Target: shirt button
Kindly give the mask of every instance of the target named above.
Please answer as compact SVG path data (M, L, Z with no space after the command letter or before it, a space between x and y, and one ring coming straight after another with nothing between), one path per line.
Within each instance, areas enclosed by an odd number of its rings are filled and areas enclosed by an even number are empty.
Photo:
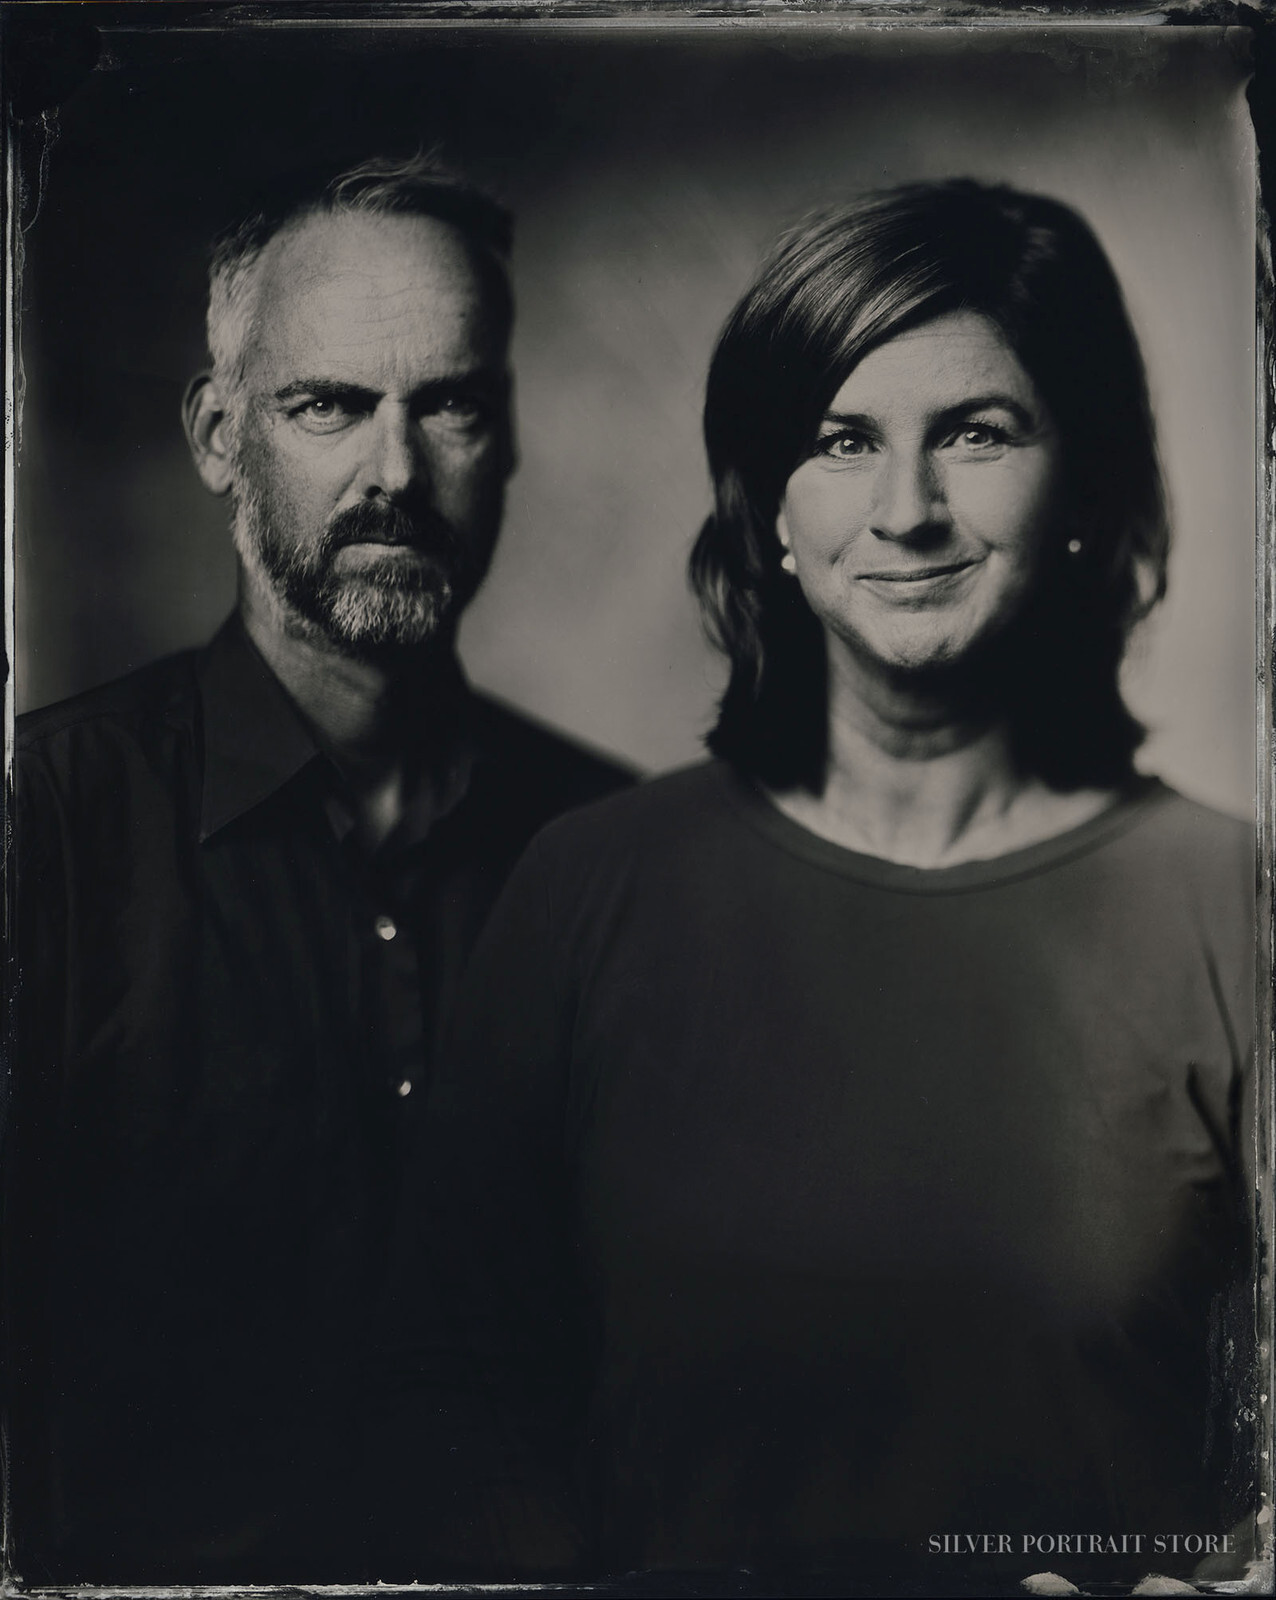
M393 919L385 915L378 915L375 920L374 925L375 932L380 939L386 942L392 941L397 936L397 927Z
M404 1078L397 1086L397 1094L401 1097L407 1097L411 1092L412 1088L412 1084L410 1080Z

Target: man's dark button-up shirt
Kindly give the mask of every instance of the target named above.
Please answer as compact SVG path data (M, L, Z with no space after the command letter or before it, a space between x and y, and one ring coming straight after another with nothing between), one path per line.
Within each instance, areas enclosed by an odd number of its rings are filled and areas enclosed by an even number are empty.
M296 1559L281 1526L320 1540L326 1511L315 1463L340 1450L343 1395L368 1343L399 1208L403 1160L436 1040L471 944L514 861L543 822L628 781L624 772L457 684L439 725L421 730L435 784L376 853L361 851L339 775L235 619L203 651L182 654L22 721L17 765L14 1086L6 1226L17 1569L27 1581L325 1577L321 1543L311 1571L271 1572L271 1544Z

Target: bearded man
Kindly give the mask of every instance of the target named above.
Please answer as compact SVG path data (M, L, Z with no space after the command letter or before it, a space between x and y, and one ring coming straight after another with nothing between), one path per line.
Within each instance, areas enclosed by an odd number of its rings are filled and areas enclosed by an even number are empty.
M495 895L530 836L556 813L615 788L629 776L469 689L455 657L456 624L489 567L514 454L507 363L511 315L508 214L468 184L419 159L378 161L290 187L225 234L214 248L207 326L212 365L185 394L186 431L202 483L232 504L239 607L212 642L23 720L18 753L15 1081L7 1222L14 1567L27 1582L312 1580L340 1576L344 1509L336 1494L351 1384L371 1337L401 1212L405 1154L457 978Z

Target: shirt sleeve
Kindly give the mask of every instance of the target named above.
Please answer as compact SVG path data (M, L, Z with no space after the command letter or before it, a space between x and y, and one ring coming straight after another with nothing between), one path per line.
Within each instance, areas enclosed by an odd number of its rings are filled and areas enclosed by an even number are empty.
M480 1564L509 1576L566 1572L577 1562L580 1544L569 1489L572 1447L584 1402L585 1328L572 1236L570 1179L564 1155L564 1110L569 1067L571 1010L550 910L550 882L541 850L534 842L508 883L471 958L428 1105L412 1178L414 1230L396 1310L398 1330L390 1366L396 1374L398 1425L427 1414L450 1480L432 1498L455 1509L453 1539L487 1542L497 1557Z
M1235 824L1221 831L1217 853L1200 852L1194 864L1203 873L1198 891L1212 986L1229 1043L1230 1075L1227 1082L1202 1088L1202 1101L1228 1132L1238 1206L1236 1259L1229 1284L1216 1300L1211 1313L1210 1385L1213 1449L1221 1476L1224 1526L1249 1520L1256 1502L1255 1468L1259 1446L1260 1389L1266 1389L1257 1312L1256 1289L1270 1181L1267 1166L1270 1157L1262 1127L1270 1112L1261 1104L1260 1085L1268 1081L1267 1064L1258 1060L1264 982L1256 952L1264 950L1267 942L1258 937L1258 914L1263 898L1256 883L1254 837L1250 828Z
M50 1366L54 1330L50 1275L64 1190L71 1180L58 1159L60 1111L66 1052L65 1033L70 1012L67 964L69 901L64 822L56 788L38 754L21 750L15 762L12 819L6 863L11 917L7 967L8 1001L3 1101L5 1340L9 1353L8 1409L13 1460L14 1523L20 1559L24 1535L28 1547L45 1545L60 1532L44 1526L50 1507L57 1503Z

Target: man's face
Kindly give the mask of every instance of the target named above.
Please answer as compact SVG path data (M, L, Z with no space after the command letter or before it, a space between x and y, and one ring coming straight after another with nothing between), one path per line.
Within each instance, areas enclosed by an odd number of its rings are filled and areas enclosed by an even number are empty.
M253 319L233 425L236 544L247 584L264 588L280 608L285 629L356 655L421 646L454 620L482 582L494 548L511 460L504 325L461 237L451 225L428 217L317 214L290 225L267 244L259 264Z

